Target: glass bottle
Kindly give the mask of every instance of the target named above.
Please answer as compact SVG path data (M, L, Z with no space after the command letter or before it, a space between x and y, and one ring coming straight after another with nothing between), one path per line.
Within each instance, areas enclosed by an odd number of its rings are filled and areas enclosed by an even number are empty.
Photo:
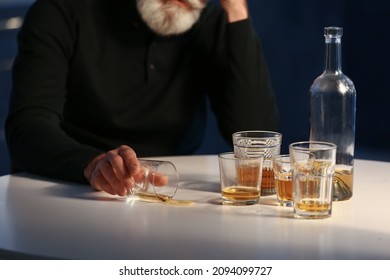
M354 84L346 75L342 73L342 67L341 38L344 30L340 27L324 27L325 45L325 63L324 72L318 77L314 81L310 89L310 140L319 141L331 142L337 145L336 166L334 175L333 190L333 201L346 200L352 198L353 190L354 156L355 132L356 106L356 92Z

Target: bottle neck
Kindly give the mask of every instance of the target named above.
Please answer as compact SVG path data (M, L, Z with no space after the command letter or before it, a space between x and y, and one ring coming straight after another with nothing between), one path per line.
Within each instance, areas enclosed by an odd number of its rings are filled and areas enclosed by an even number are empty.
M329 72L337 74L341 74L342 73L341 66L342 68L341 46L341 37L336 36L338 37L325 37L325 67L324 72Z

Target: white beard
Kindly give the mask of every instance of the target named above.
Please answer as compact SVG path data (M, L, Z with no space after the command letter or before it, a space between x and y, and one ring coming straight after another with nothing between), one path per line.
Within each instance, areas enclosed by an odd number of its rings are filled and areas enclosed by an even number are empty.
M149 27L152 30L158 34L164 36L181 34L189 30L198 20L203 9L206 5L206 1L202 0L181 0L181 2L186 2L191 7L184 7L176 3L173 3L169 0L137 0L137 8L142 18Z

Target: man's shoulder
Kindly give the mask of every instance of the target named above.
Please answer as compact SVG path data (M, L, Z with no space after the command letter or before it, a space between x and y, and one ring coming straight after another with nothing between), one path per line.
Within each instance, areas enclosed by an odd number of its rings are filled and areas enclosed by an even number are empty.
M32 5L30 9L36 14L41 15L45 15L49 13L59 13L63 16L71 15L73 17L77 17L84 14L98 6L108 0L36 0Z
M208 15L219 15L223 14L223 10L222 10L221 6L212 1L209 1L207 4L206 8L204 9L204 13Z
M202 14L201 21L210 23L214 22L215 23L221 20L225 17L225 14L221 6L212 1L209 1L206 7L203 11Z
M91 3L103 1L101 0L36 0L35 3L55 4L62 5L83 5L87 3Z
M70 9L79 9L83 8L84 9L89 6L97 5L100 2L106 0L36 0L33 5L42 6L52 6L65 8Z

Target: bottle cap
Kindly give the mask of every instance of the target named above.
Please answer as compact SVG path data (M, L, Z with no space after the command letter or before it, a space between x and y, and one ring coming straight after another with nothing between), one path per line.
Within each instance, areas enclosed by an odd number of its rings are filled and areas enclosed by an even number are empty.
M330 27L325 27L324 30L324 36L327 37L333 38L340 37L343 35L343 28L341 27L336 27L332 26Z

